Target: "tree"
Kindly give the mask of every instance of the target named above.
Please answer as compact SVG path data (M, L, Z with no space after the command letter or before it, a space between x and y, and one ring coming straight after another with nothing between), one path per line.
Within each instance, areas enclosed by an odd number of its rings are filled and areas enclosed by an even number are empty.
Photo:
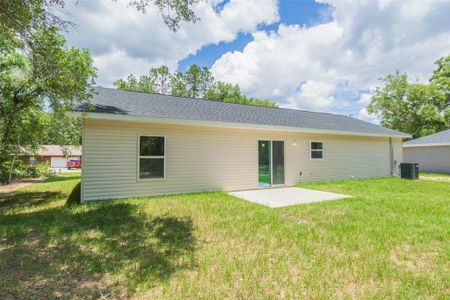
M239 86L226 83L222 82L218 82L213 85L213 87L208 90L205 96L206 99L215 100L223 102L243 104L250 105L264 106L273 107L277 107L276 103L266 100L262 100L253 98L249 98L242 94Z
M128 3L139 11L145 13L146 9L152 5L156 6L159 10L163 19L165 24L173 31L177 31L180 27L180 21L190 22L194 23L199 20L192 9L192 6L201 0L132 0Z
M222 82L218 82L212 87L214 88L209 89L205 97L207 99L216 100L226 102L234 102L238 103L238 101L240 101L242 97L240 87L237 85L233 85L226 83Z
M441 103L439 109L443 111L444 117L450 126L450 55L447 56L439 59L434 63L437 65L437 69L434 71L432 76L430 80L430 85L434 86L434 88L441 91L444 95L444 99Z
M125 80L121 79L114 81L114 85L117 89L132 91L139 91L151 93L159 92L165 94L170 94L175 96L201 98L210 100L214 100L224 102L264 106L277 107L276 103L266 100L250 98L242 94L239 86L221 82L216 82L212 74L208 68L199 66L194 64L188 68L185 72L176 72L172 75L166 66L150 69L149 75L140 76L138 80L132 73ZM146 87L151 85L151 89Z
M18 33L22 39L28 39L37 28L46 28L55 27L59 29L65 29L71 24L63 19L54 12L63 10L65 6L65 0L2 0L0 3L0 32L4 38L12 40L16 38ZM157 7L166 25L173 31L177 31L180 27L182 21L195 23L199 19L192 10L192 6L200 0L128 0L129 5L141 12L145 13L148 8L152 6Z
M170 94L174 96L187 97L189 96L188 90L185 83L185 77L183 73L181 72L177 72L172 76L171 83L171 89Z
M40 141L42 144L59 145L81 145L82 127L82 122L81 118L67 118L62 111L57 112L45 113L45 118L44 127L41 133L41 137Z
M25 42L18 39L3 39L0 34L0 160L0 182L5 183L11 182L11 176L17 157L21 155L23 150L35 150L42 141L45 124L45 112L49 109L56 114L61 114L78 102L88 99L91 94L90 86L94 83L96 72L90 54L87 50L65 47L65 40L58 32L56 27L35 31ZM25 47L30 50L24 52Z
M431 83L436 84L437 88L438 88L444 92L448 101L450 101L450 55L446 56L439 59L434 63L437 65L436 71L435 69L430 80Z
M435 84L428 84L410 83L407 74L402 74L398 72L393 75L388 75L380 80L384 86L376 88L370 103L367 108L369 113L374 113L379 115L383 126L411 134L415 138L437 132L450 127L450 124L445 116L445 111L449 108L445 104L445 97L443 91Z
M154 91L158 93L167 94L170 92L171 75L167 66L161 66L157 68L152 68L150 71L150 81L153 83Z
M190 66L184 75L184 82L186 86L188 93L188 97L199 98L203 97L208 89L213 85L214 79L210 71L205 67L200 67L195 64Z
M114 81L113 84L116 88L123 90L134 91L138 91L150 93L158 93L167 94L171 92L171 88L172 76L167 66L163 66L156 68L150 68L148 75L139 76L139 80L132 74L129 75L126 80L120 79Z
M154 93L156 92L155 88L154 83L150 78L149 76L141 76L138 80L134 75L130 74L127 78L126 80L120 79L114 81L113 84L116 88L123 90L132 91L138 91L150 93Z

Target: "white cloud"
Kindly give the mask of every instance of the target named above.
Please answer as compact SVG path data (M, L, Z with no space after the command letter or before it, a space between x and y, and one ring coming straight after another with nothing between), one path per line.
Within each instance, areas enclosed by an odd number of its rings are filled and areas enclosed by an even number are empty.
M297 92L291 93L293 94L286 97L287 102L285 106L292 108L296 108L300 105L303 109L321 110L325 110L331 106L334 101L334 97L330 95L336 86L332 83L330 84L312 80L309 80L300 86Z
M380 123L379 116L373 114L369 114L366 108L362 108L358 113L356 117L356 118L369 122L373 123L378 124Z
M370 116L364 108L369 101L370 93L360 91L372 90L380 77L398 70L408 73L422 81L427 80L434 67L433 63L437 58L449 54L450 44L450 23L448 19L450 12L450 1L378 1L370 0L362 1L322 0L334 6L332 22L309 27L280 25L276 33L257 32L253 34L254 39L241 51L230 52L223 55L213 66L212 70L217 79L240 84L245 93L255 97L268 98L278 101L282 106L325 111L343 111L357 115L365 120L376 121L376 117ZM351 100L336 95L345 93L362 96Z
M335 23L329 23L307 28L281 25L276 33L257 32L253 35L254 40L248 44L242 52L225 53L213 66L212 70L216 78L228 82L239 84L245 92L263 98L275 97L280 103L288 105L298 101L303 104L302 108L313 109L321 109L328 108L331 103L329 96L340 81L331 65L331 59L328 55L328 51L340 38L342 31ZM314 59L307 59L312 52L316 55ZM328 78L327 82L323 81L324 76Z
M193 8L201 20L195 24L183 22L181 30L175 33L170 31L163 22L157 9L151 8L143 14L126 5L127 1L120 1L114 2L106 0L103 1L77 1L69 2L67 8L68 14L63 17L75 22L75 29L68 34L68 39L71 45L89 48L93 55L95 63L99 70L99 84L106 85L111 85L113 79L124 77L131 73L141 74L147 71L149 67L165 64L175 69L178 62L189 55L194 54L205 45L227 42L234 40L239 32L248 33L254 32L259 24L268 24L278 21L278 4L276 0L254 0L244 1L232 0L227 3L218 12L215 6L219 1L201 1Z
M360 100L359 98L358 103L363 105L366 106L370 103L372 96L371 94L367 93L362 93L360 96Z

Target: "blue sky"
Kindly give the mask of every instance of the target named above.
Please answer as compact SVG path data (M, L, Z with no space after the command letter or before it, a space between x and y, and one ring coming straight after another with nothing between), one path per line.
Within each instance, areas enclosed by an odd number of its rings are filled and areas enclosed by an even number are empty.
M184 70L193 64L209 67L217 80L239 85L247 96L276 101L281 107L346 114L371 122L378 122L378 117L367 113L366 107L370 100L374 90L380 83L378 79L396 71L407 72L410 77L426 83L434 68L434 61L443 56L450 54L450 1L430 0L410 0L406 1L384 0L218 0L202 0L192 8L201 20L195 23L182 23L179 31L173 33L165 26L158 10L150 8L143 14L127 6L125 1L96 0L67 2L67 18L75 24L75 28L66 35L70 45L89 49L98 70L97 84L111 88L115 79L124 78L131 74L138 76L146 74L151 67L166 65L173 71Z
M329 13L333 8L329 5L315 2L314 0L281 0L279 3L279 12L280 20L269 25L264 25L258 26L258 29L266 31L270 31L277 30L280 23L288 25L296 24L304 26L310 26L315 24L328 22L332 19ZM193 64L196 64L202 66L211 67L215 61L221 57L225 53L231 51L242 51L245 46L253 39L250 33L240 33L234 41L230 42L221 42L216 45L207 45L202 48L194 55L190 55L186 58L180 61L178 67L178 71L184 71Z

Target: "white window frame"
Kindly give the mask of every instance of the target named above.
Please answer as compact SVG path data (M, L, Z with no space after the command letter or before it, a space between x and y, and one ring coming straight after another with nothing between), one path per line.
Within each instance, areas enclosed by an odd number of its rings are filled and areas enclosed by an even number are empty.
M166 180L166 136L162 135L154 134L138 134L137 139L137 181L151 181ZM142 137L160 137L164 138L164 155L162 156L141 156L140 153L140 138ZM141 158L146 159L164 159L163 168L163 173L164 176L160 178L140 178L140 160Z
M313 160L323 160L325 156L324 146L324 142L322 141L314 140L310 140L310 159ZM318 151L322 152L322 157L320 158L314 158L312 157L312 153L313 151L320 152ZM322 143L322 149L312 149L312 143Z

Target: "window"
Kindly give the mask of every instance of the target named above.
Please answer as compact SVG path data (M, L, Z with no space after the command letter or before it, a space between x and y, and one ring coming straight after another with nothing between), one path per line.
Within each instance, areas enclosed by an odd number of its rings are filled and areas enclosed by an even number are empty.
M165 178L165 138L161 136L139 136L139 179L161 179Z
M323 159L323 142L319 142L313 141L311 143L311 159Z

